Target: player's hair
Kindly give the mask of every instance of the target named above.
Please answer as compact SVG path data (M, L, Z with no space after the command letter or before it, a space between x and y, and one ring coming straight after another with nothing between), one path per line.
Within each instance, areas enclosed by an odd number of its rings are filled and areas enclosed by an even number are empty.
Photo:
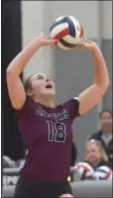
M96 145L99 149L102 155L102 160L106 162L108 162L108 157L101 142L94 139L90 139L90 141L89 139L87 143L92 143Z
M34 74L30 74L29 76L25 78L23 82L25 91L26 93L31 90L32 90L32 86L31 79Z
M110 114L111 116L112 117L113 117L113 113L112 110L105 108L106 109L102 109L99 113L99 118L101 118L104 112L105 114L106 112Z
M24 87L26 94L27 92L32 90L32 77L36 75L41 75L45 76L47 74L41 73L34 73L29 75L27 76L29 77L25 78L24 83Z

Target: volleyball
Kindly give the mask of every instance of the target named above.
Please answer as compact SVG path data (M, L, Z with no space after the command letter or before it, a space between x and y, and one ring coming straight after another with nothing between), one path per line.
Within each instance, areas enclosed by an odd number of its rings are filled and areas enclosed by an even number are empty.
M69 50L76 46L76 45L80 44L82 40L84 35L84 31L82 26L79 21L75 17L71 16L60 16L62 17L58 17L55 22L54 22L50 28L50 36L53 38L58 40L57 44L57 48L58 47L64 50Z
M97 180L105 180L112 179L113 173L112 175L112 171L109 167L105 166L101 166L97 168L94 174L94 179Z
M86 162L80 162L76 164L74 168L75 168L75 174L79 176L78 177L80 178L80 180L84 179L82 180L88 180L93 178L94 171L92 167Z

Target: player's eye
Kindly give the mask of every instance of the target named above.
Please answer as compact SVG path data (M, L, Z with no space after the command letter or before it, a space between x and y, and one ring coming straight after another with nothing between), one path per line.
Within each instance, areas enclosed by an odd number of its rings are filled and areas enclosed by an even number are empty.
M92 149L92 152L95 153L95 149Z

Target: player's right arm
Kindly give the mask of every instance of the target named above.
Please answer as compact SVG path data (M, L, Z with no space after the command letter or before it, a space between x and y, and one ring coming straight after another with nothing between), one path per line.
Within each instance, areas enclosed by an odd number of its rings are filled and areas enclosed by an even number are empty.
M56 40L49 39L47 38L42 34L41 35L37 37L32 41L28 45L28 46L15 57L8 66L7 70L6 71L6 78L8 90L8 92L11 102L12 106L16 109L21 109L24 104L24 103L26 99L26 94L21 80L20 77L21 72L22 72L31 58L36 52L38 49L44 46L55 45L56 41Z

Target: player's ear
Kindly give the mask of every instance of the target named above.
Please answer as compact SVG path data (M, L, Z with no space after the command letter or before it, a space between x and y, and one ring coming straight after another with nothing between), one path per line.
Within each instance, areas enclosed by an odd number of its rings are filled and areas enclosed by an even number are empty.
M33 97L33 93L32 89L31 89L27 91L27 95L31 97L32 95Z

